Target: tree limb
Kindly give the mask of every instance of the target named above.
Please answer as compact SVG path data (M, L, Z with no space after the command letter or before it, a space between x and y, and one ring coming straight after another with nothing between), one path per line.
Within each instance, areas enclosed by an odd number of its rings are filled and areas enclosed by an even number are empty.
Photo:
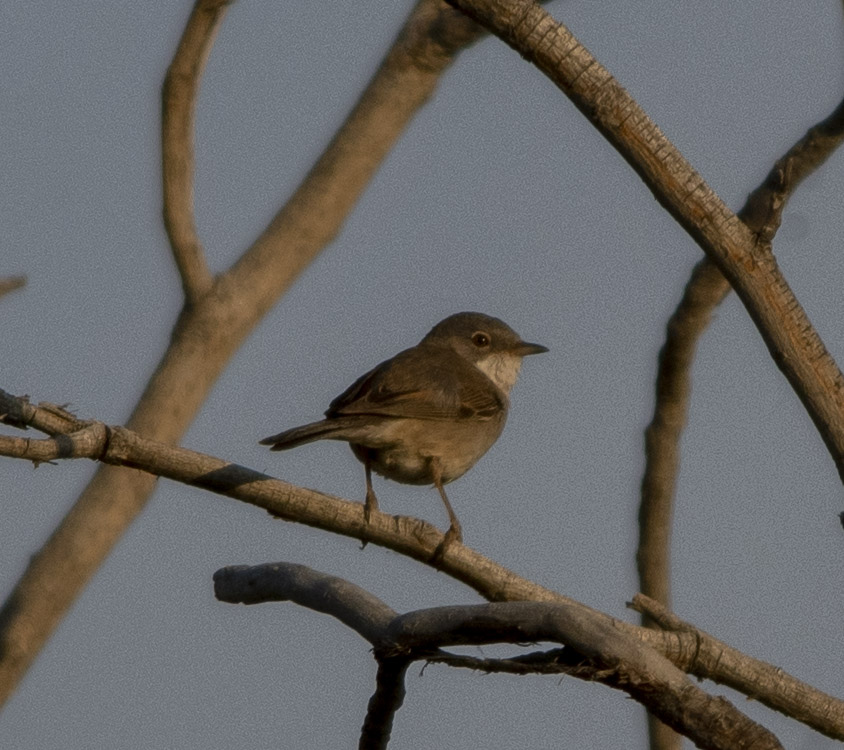
M212 278L195 225L194 204L194 187L195 157L194 148L195 114L201 78L216 35L231 0L198 0L194 6L162 85L162 142L163 222L180 277L186 302L193 305L211 288Z
M435 553L444 538L439 530L419 519L375 513L366 522L363 505L295 486L247 468L214 457L148 440L123 427L81 421L51 404L46 409L15 398L0 390L0 421L20 426L48 423L50 430L62 429L62 422L71 432L65 435L55 431L52 439L40 440L0 436L0 455L39 461L84 457L138 469L252 504L279 518L300 523L383 546L434 567L467 585L489 601L531 601L563 604L603 624L604 628L630 636L659 652L683 670L736 689L773 708L794 716L790 701L802 701L800 711L813 718L804 722L835 738L844 740L844 701L826 695L763 661L751 658L698 631L673 630L668 632L640 627L611 617L524 578L458 542L448 546L434 564ZM284 588L307 579L292 577L292 583L281 581L271 565L262 577L260 568L228 568L228 579L219 578L237 593L230 601L248 601L236 598L247 592L250 603L289 597ZM371 642L392 610L381 610L370 600L369 630L343 619ZM320 596L345 600L350 609L361 606L354 597L367 593L347 585L322 592ZM766 679L771 674L778 676L776 682ZM333 614L339 606L329 601Z
M358 750L382 750L387 748L391 736L394 716L403 703L406 693L404 685L404 678L411 661L403 657L378 659L378 669L376 677L376 689L370 699L361 732Z
M436 0L421 0L409 17L385 59L347 119L304 181L262 234L228 272L221 274L199 301L188 298L173 331L169 344L126 425L151 439L170 444L180 441L226 364L258 322L301 273L333 239L377 169L418 109L428 100L443 73L460 50L483 33L473 22ZM36 553L0 611L0 706L6 701L69 608L146 503L156 485L153 476L110 466L102 466L40 551ZM185 163L172 182L183 204L189 188L191 168ZM212 22L190 47L197 56L206 55L213 33ZM220 14L222 6L199 0L197 8L214 8ZM207 23L208 19L194 19L188 23ZM203 286L201 282L189 285L195 290ZM201 70L198 56L193 64Z
M653 418L645 433L646 462L641 487L637 560L641 592L670 607L670 545L674 498L679 464L679 442L686 423L691 385L691 368L700 336L708 326L713 311L729 292L729 283L707 256L695 266L680 303L668 322L665 342L660 352L656 382L656 397ZM844 99L828 117L813 127L778 160L764 180L750 195L738 215L763 242L770 243L779 225L787 201L802 181L823 164L844 140Z
M667 632L693 635L698 646L685 652L685 656L671 660L681 669L702 678L711 678L712 666L717 662L719 670L732 676L728 683L753 700L760 694L767 696L761 701L770 708L793 718L827 736L844 741L844 701L825 694L791 676L775 665L759 661L751 665L744 654L676 616L658 602L638 593L629 606L643 614L647 614L652 621Z
M447 0L494 33L543 71L575 104L639 174L663 207L683 226L736 291L761 334L773 358L807 410L833 458L840 477L844 480L844 378L779 270L766 237L779 223L777 200L759 202L758 219L769 228L755 235L732 213L635 102L563 25L556 22L532 0ZM668 526L651 527L656 547L640 557L640 564L667 565ZM705 279L706 292L719 301L726 293L726 285L703 263L695 276ZM670 500L660 508L657 499L640 510L644 524L664 510L663 523L670 523ZM677 410L666 414L670 428L679 433L686 415L683 401ZM706 305L691 303L683 310L696 316L695 324L705 327ZM657 573L648 580L655 594L668 596L667 580ZM688 340L679 355L691 361L696 341ZM678 458L667 453L665 470L670 473ZM678 381L679 397L683 398L684 384ZM675 743L661 743L664 749ZM655 441L659 434L645 438Z
M657 199L699 245L723 273L744 304L775 361L803 403L832 456L840 475L844 480L844 378L779 270L769 245L759 242L747 226L734 215L630 96L570 32L532 0L448 0L484 26L533 63L560 88L631 165Z
M359 588L312 570L304 577L301 565L292 565L289 575L283 562L257 567L258 577L278 575L279 584L271 586L270 600L289 599L345 621L367 622L367 638L376 644L375 653L379 663L379 685L368 712L360 747L386 747L394 714L404 698L403 676L409 663L449 646L550 641L561 643L577 652L572 660L587 661L589 678L625 691L668 724L692 739L699 747L723 750L735 748L778 748L782 747L771 733L742 714L725 699L710 696L695 685L667 659L616 628L611 621L580 606L560 603L519 602L442 607L414 611L391 619L378 635L371 630L372 595L362 596ZM215 587L219 599L254 603L260 599L245 567L238 567L234 573L224 569L215 573L215 581L226 578L225 596ZM238 576L246 584L242 597L237 597L234 581ZM349 617L349 610L359 602L363 605L357 617ZM390 609L382 603L377 612L385 613ZM333 593L327 597L320 596L326 589ZM335 589L344 593L334 597Z
M686 423L691 387L691 369L700 337L708 326L713 312L730 291L729 283L707 255L695 266L680 303L668 322L665 341L659 355L653 419L645 432L646 463L641 484L639 516L639 537L636 559L641 591L667 607L671 601L670 562L671 537L676 486L680 457L679 444ZM758 237L760 242L770 244L779 226L785 205L802 180L824 163L844 139L844 99L830 116L812 128L777 161L765 179L750 195L738 215ZM667 734L650 718L651 747L663 750L679 747L679 743ZM653 624L645 611L642 620L645 625Z

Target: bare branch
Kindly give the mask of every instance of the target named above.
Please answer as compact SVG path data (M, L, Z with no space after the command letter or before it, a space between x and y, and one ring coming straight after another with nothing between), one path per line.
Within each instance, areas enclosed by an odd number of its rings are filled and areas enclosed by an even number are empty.
M378 659L378 670L376 678L376 689L369 702L359 741L359 750L382 750L387 748L390 739L395 714L402 705L406 694L404 679L410 660L403 657Z
M826 119L810 129L782 158L777 161L762 184L751 193L738 215L757 234L762 242L771 243L780 225L783 211L788 200L802 181L822 165L844 140L844 99Z
M42 441L0 436L0 455L43 461L48 457L86 457L141 470L231 497L267 510L273 516L378 544L430 565L444 536L436 528L419 519L375 513L366 521L363 505L295 486L247 468L195 452L147 440L122 427L68 420L68 424L82 424L79 432ZM639 627L611 617L521 577L462 544L454 543L436 561L436 567L493 601L530 601L562 603L598 620L613 631L630 635L660 652L683 669L737 689L774 708L787 704L777 695L780 685L760 678L776 668L726 648L719 642L702 640L693 632L662 632ZM218 582L227 586L227 600L257 602L291 597L283 588L304 580L290 575L291 581L275 578L271 565L256 573L248 569L230 569ZM840 708L826 724L813 718L811 726L831 726L828 735L844 739L844 704L791 678L784 682L797 700L803 694L816 703ZM390 614L373 605L367 628L359 630L370 641L379 624ZM354 597L360 590L334 588L331 595L357 607ZM14 398L0 390L0 413L13 411L7 407ZM29 405L33 423L47 418L40 415L40 408Z
M684 657L671 660L679 667L690 674L728 684L753 699L757 698L767 706L797 720L834 739L844 740L844 701L821 692L785 672L777 666L753 659L676 616L658 602L638 593L629 606L643 614L647 614L651 621L667 632L694 636L696 646L688 651ZM711 667L717 662L721 676L714 678ZM721 681L727 674L730 679Z
M9 277L0 277L0 298L6 294L23 287L26 283L26 277L22 276L13 276Z
M449 0L532 62L558 86L618 150L650 188L656 198L704 250L730 282L744 304L776 362L800 398L830 451L840 475L844 478L844 378L781 273L768 245L758 242L747 226L734 215L629 95L567 29L531 0Z
M679 441L686 423L691 385L691 368L699 338L708 326L713 311L729 292L730 285L708 257L696 265L680 303L668 322L665 342L660 353L656 384L656 400L653 418L645 433L646 463L642 482L639 518L640 537L637 553L637 563L642 593L670 607L670 544L674 497L679 463ZM765 242L771 242L778 227L787 201L802 181L825 162L844 139L844 99L828 117L813 127L778 160L761 185L752 192L738 215Z
M656 382L656 399L653 418L645 433L646 464L643 475L639 516L639 539L636 558L641 591L669 607L671 602L670 551L676 481L679 469L679 442L686 424L691 386L691 370L699 338L709 325L712 313L730 291L730 285L708 256L695 266L680 303L668 322L665 342L660 352ZM738 215L759 238L762 243L770 243L779 227L782 214L788 199L802 180L825 162L844 138L844 99L829 117L809 130L774 166L760 186L752 192ZM680 746L651 721L652 747L666 749ZM643 624L650 624L648 614L643 614Z
M485 31L463 15L438 0L420 0L372 79L342 126L296 192L276 215L263 233L227 274L226 282L254 298L262 309L273 304L278 296L275 273L291 282L334 238L365 188L414 115L433 93L441 75L460 51L484 35Z
M68 426L76 425L82 434L41 441L0 436L0 454L31 460L44 460L44 456L85 457L130 467L231 497L267 510L273 516L384 546L430 566L444 535L434 527L419 519L374 513L367 523L362 502L352 502L295 486L247 468L220 459L143 438L126 428L76 420L62 411ZM466 584L490 601L528 601L562 603L604 623L605 628L632 636L663 654L685 671L735 688L776 709L789 704L777 695L782 683L796 701L805 695L810 713L813 705L828 707L826 722L816 717L810 723L831 736L844 740L844 702L817 691L764 662L746 656L714 640L701 639L696 632L665 632L639 627L611 617L521 577L470 548L454 542L437 558L435 568ZM296 584L302 578L272 580L269 568L259 576L240 568L223 579L232 590L239 581L242 591L226 595L234 601L261 601L289 597L290 593L279 594L279 586ZM24 402L26 409L12 406L16 399L0 389L0 413L17 412L16 422L25 411L32 425L48 420L53 430L58 420L50 417L56 407L44 410ZM334 596L342 595L353 605L352 590L335 591ZM781 678L779 683L766 679L772 669ZM389 614L385 611L376 615L382 619Z
M22 397L17 397L0 390L0 423L26 430L29 426L51 436L60 435L67 435L86 426L90 423L78 419L64 407L46 402L41 402L36 406L31 404L26 396Z
M423 659L447 646L551 641L563 644L580 654L571 658L589 662L585 675L631 695L669 725L691 738L700 747L725 749L738 747L781 748L774 735L750 720L724 699L711 697L695 685L667 659L619 630L609 618L574 604L523 602L441 607L415 611L392 618L378 635L371 631L373 598L347 582L310 570L303 574L302 566L278 563L260 567L260 577L279 575L278 586L265 585L273 600L288 599L349 622L367 622L367 630L378 644L374 652L379 662L379 686L370 704L360 747L386 747L392 718L404 698L403 676L410 660ZM256 586L249 585L242 597L255 602ZM390 609L379 601L376 610L384 616ZM348 612L360 603L362 611L355 617ZM242 577L247 568L239 568L234 575ZM215 581L228 572L224 570L215 574Z
M214 588L216 599L229 603L255 604L277 601L290 601L318 612L331 615L359 634L374 646L379 645L390 622L397 616L396 612L371 593L345 579L320 573L306 566L292 563L270 563L256 566L231 566L220 569L214 575Z
M367 523L362 503L350 501L295 486L239 465L189 450L146 439L125 427L67 419L68 433L44 441L0 436L0 455L27 460L42 461L58 458L87 458L147 472L152 477L163 477L240 500L264 509L274 516L380 545L430 565L444 535L432 525L419 519L374 512ZM468 585L490 600L574 601L521 577L465 546L453 543L435 560L437 568ZM15 413L15 426L34 425L49 420L51 412L24 402L26 410L14 405L18 399L0 389L0 413ZM29 423L21 423L23 411L30 417ZM51 431L57 422L50 420Z
M552 641L567 645L589 660L598 673L592 678L631 695L664 723L693 740L698 747L715 748L758 747L782 747L771 733L742 714L723 698L713 698L692 683L680 670L656 652L637 643L605 621L579 608L564 604L513 602L459 607L443 607L409 613L396 619L390 629L399 649L444 647L452 645L474 645Z
M181 438L230 358L266 312L335 235L380 164L417 110L425 103L456 54L482 33L475 24L437 0L420 0L361 99L316 166L266 230L232 270L218 278L198 303L186 305L173 331L169 346L126 425L150 438L172 444ZM101 467L42 549L34 556L0 612L0 705L7 699L73 602L143 507L156 485L153 476L105 465Z
M443 534L420 519L374 513L367 523L363 505L295 486L241 466L195 452L147 440L122 427L86 421L78 433L42 441L0 436L0 454L32 460L76 455L131 467L256 505L275 516L378 544L430 565ZM564 604L607 629L632 636L660 652L685 671L735 688L773 708L795 715L790 703L801 700L801 713L813 717L807 723L832 737L844 739L844 702L821 693L766 663L744 655L712 638L701 638L696 630L657 631L625 623L520 577L468 547L455 543L437 561L437 568L494 601L532 601ZM276 573L273 565L256 569L236 568L221 572L215 580L228 601L258 602L292 598L290 588L313 585L297 566L286 578ZM335 616L343 605L349 611L361 606L365 593L354 587L328 586L318 595ZM372 642L392 612L371 599L367 616L358 623L345 613L341 619ZM9 412L8 403L12 398L0 390L0 411ZM41 419L38 407L31 407L34 422Z
M216 35L230 0L197 0L194 6L164 81L162 89L162 146L163 220L181 280L186 301L193 305L211 288L212 278L195 225L194 200L195 155L194 150L195 114L201 78Z
M685 289L682 300L668 322L665 342L660 352L656 384L656 400L653 418L645 433L646 464L642 480L639 516L639 543L636 557L641 589L654 598L667 603L670 599L670 543L673 515L673 498L680 457L680 437L685 426L691 389L691 368L699 338L710 322L712 311L729 290L729 283L708 258L697 264Z

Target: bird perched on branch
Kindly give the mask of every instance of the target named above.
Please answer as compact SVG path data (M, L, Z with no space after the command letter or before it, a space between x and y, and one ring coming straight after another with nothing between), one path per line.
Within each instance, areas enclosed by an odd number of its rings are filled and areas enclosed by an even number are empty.
M277 452L318 440L328 439L346 441L365 468L366 484L365 516L367 520L378 507L370 472L404 484L436 486L448 514L451 524L440 548L453 541L462 541L462 529L443 486L465 474L499 438L508 413L510 391L517 379L523 357L548 351L544 346L525 342L503 321L480 313L462 312L442 320L415 346L405 350L366 373L330 403L323 420L287 430L259 441Z

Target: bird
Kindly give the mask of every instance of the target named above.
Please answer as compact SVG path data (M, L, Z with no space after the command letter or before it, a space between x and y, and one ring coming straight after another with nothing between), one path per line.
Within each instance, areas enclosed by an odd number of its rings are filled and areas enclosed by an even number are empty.
M500 437L509 409L509 394L517 379L523 357L549 351L545 346L523 341L516 332L500 319L477 312L459 312L442 320L415 346L402 351L365 373L330 403L324 419L280 432L259 441L274 451L291 449L315 441L328 439L347 442L365 470L366 489L364 513L367 524L379 506L372 484L372 471L397 483L435 486L448 514L450 525L438 550L454 541L463 542L462 528L443 487L467 473Z

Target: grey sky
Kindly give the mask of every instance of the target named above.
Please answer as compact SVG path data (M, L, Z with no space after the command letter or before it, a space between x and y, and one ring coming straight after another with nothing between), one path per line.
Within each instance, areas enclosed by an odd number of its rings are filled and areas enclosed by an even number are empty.
M525 363L504 435L478 466L448 489L468 544L526 576L620 618L637 586L633 566L643 430L651 415L653 375L664 324L700 251L663 211L627 165L542 75L494 38L465 51L386 163L343 231L239 351L183 444L343 497L363 499L363 472L345 445L321 443L276 456L256 444L262 436L318 417L330 400L367 368L416 341L443 316L463 309L492 313L552 351ZM376 671L366 643L335 621L291 605L232 607L213 600L210 575L221 565L287 560L346 576L399 610L479 600L467 588L389 552L279 521L238 503L163 481L152 502L81 598L0 717L0 746L19 749L354 747ZM28 287L0 301L0 389L70 406L81 416L122 423L159 357L181 299L160 221L158 127L160 83L188 12L189 3L26 2L0 6L0 202L0 275L27 274ZM844 693L840 654L844 632L842 492L832 461L735 296L724 303L700 347L678 500L674 547L675 611L725 641L840 697ZM786 148L837 104L844 90L842 12L838 0L685 3L554 2L549 7L616 76L729 205L736 210ZM220 270L250 244L327 142L394 36L411 3L241 3L231 7L209 62L199 105L197 218L212 266ZM638 705L611 690L570 679L493 677L433 667L411 671L391 748L642 747L645 728ZM843 155L839 153L797 192L774 248L790 283L837 361L844 362ZM95 469L88 461L38 468L7 460L1 462L0 590L6 593ZM435 490L377 483L382 510L448 523ZM794 749L833 746L811 731L712 685L704 687L729 696Z

